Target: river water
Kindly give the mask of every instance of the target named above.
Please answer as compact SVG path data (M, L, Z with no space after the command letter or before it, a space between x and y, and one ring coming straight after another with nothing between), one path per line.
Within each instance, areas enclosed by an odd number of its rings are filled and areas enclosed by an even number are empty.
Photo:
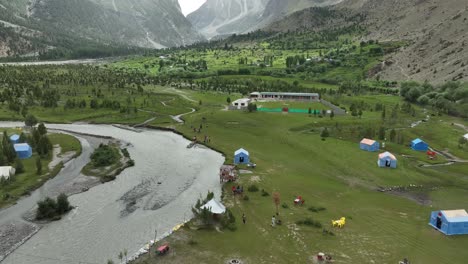
M156 229L159 239L176 225L191 217L191 208L200 196L205 196L208 190L215 192L217 198L220 194L218 171L224 160L221 154L204 148L186 149L189 141L173 133L160 131L148 130L138 133L106 125L83 125L46 125L50 128L63 129L84 133L113 137L131 144L128 150L137 165L123 171L115 181L97 186L84 193L74 195L69 198L71 204L77 207L61 220L45 225L39 232L8 256L2 263L10 264L100 263L105 263L110 258L116 260L119 252L127 248L129 257L154 238ZM83 144L83 156L68 163L59 175L29 197L24 198L15 206L0 212L0 220L20 214L34 206L38 198L43 197L47 186L73 177L87 161L91 148L84 138L80 138ZM20 125L8 122L0 122L0 127Z

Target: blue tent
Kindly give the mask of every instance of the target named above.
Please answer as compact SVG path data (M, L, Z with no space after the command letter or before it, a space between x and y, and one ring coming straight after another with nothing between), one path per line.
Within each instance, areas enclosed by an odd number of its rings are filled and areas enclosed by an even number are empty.
M234 164L248 164L250 161L249 156L249 152L246 150L242 148L236 151L235 150L234 157Z
M411 142L411 147L413 150L420 151L427 151L429 146L428 145L427 143L422 140L418 138Z
M380 154L379 153L378 161L377 163L379 167L397 168L397 160L395 156L389 152L385 152Z
M19 142L20 136L16 134L14 134L10 136L10 141L14 144L20 143Z
M378 141L377 143L377 141L365 138L361 140L360 145L360 149L363 150L374 152L374 151L378 151L380 146Z
M18 157L21 159L26 159L31 157L32 155L32 148L26 143L23 143L19 144L14 144L14 148Z
M446 235L455 235L468 234L468 213L464 210L443 210L439 211L432 211L429 224L436 229Z

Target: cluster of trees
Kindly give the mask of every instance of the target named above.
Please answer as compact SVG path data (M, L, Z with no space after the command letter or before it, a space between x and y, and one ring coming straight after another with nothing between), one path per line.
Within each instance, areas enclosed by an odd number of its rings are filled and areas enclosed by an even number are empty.
M47 136L47 130L43 122L36 128L32 128L31 133L26 134L21 132L18 142L21 143L27 143L40 155L36 160L36 173L41 175L42 171L42 165L41 158L50 154L53 147L50 140ZM5 130L2 137L2 142L0 146L0 166L10 165L14 166L16 175L17 174L23 173L25 169L21 159L19 159L12 143L9 136ZM15 180L15 177L10 177L9 181L11 182ZM27 122L26 122L28 124L32 124Z
M423 106L429 106L436 110L455 116L468 117L468 84L463 84L459 82L448 82L438 86L434 86L426 82L422 84L415 82L406 82L401 84L400 94L406 101L419 104Z
M37 202L38 207L36 213L36 219L39 220L49 219L50 220L56 220L60 219L61 215L66 213L73 209L68 200L68 196L62 193L55 200L47 196L44 200Z
M117 148L109 145L104 144L100 144L98 148L93 152L91 156L91 160L93 164L93 166L98 167L103 167L111 165L117 162L120 157L119 153Z

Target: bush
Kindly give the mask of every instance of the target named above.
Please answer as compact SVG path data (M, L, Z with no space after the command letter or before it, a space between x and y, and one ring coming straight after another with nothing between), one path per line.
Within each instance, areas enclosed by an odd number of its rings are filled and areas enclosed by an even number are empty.
M131 167L134 166L135 166L135 161L132 159L127 161L127 165Z
M316 212L316 213L322 211L326 210L326 208L322 207L318 207L312 206L308 208L309 211Z
M269 194L268 192L267 192L263 189L261 191L261 195L265 197L270 195Z
M194 246L192 245L196 245L199 243L195 240L191 239L188 241L188 244Z
M50 219L54 221L59 220L61 215L71 210L72 208L69 203L66 195L62 193L57 198L57 202L49 197L47 197L43 200L38 202L38 207L36 213L36 219L40 220L45 219Z
M22 159L17 158L15 161L15 169L17 174L23 173L24 171L24 166L21 160Z
M124 156L124 157L129 158L130 156L130 155L127 149L125 148L121 150Z
M259 191L258 187L255 185L251 185L248 187L248 191L251 192L255 192Z
M115 148L108 145L105 145L101 144L93 153L91 156L91 159L95 167L101 167L108 166L114 163L118 160L119 156L118 152Z
M244 195L243 200L245 201L249 201L249 197L246 195Z
M289 205L285 203L284 202L281 206L283 207L281 208L288 209L289 207Z
M300 220L296 221L296 224L299 225L303 225L312 226L317 228L321 228L322 226L321 222L315 221L311 218L307 218L303 220Z

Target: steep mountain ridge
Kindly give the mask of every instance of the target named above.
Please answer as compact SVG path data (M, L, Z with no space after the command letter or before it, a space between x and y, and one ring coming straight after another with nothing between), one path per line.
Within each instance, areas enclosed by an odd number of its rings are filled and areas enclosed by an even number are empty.
M340 2L343 0L259 0L255 1L247 0L209 0L197 10L187 16L188 20L207 38L211 38L218 35L228 35L238 33L245 33L262 28L275 21L293 12L313 6L323 6L332 5Z
M5 21L4 25L9 28L7 38L5 30L3 42L0 35L0 55L7 55L7 51L1 54L1 50L8 50L10 54L26 53L42 49L51 49L62 44L57 39L59 34L70 38L77 38L105 45L112 45L116 44L149 48L159 48L184 45L203 40L202 36L195 31L190 23L183 15L177 0L39 0L0 0L0 20ZM30 30L39 32L43 39L39 41L34 36L22 34L25 32L17 30L12 31L12 26L8 24L20 26ZM15 44L8 40L13 38L18 39L24 38L25 43L29 43L31 47L20 52L16 49Z
M439 0L346 0L334 6L330 7L330 11L340 14L332 17L320 16L319 11L312 9L301 10L265 27L266 31L275 31L302 30L306 28L317 30L326 27L343 27L350 23L346 18L357 16L363 19L358 25L366 27L368 33L362 36L362 40L397 41L405 42L406 46L387 56L385 61L373 71L383 79L400 81L405 80L431 81L436 83L451 80L468 80L468 53L466 47L468 40L468 2L464 0L453 0L449 1Z
M263 13L268 0L259 0L255 1L245 0L209 0L197 10L186 17L198 31L208 38L211 38L218 35L223 35L235 33L242 33L250 30L255 25L259 23L262 12Z

